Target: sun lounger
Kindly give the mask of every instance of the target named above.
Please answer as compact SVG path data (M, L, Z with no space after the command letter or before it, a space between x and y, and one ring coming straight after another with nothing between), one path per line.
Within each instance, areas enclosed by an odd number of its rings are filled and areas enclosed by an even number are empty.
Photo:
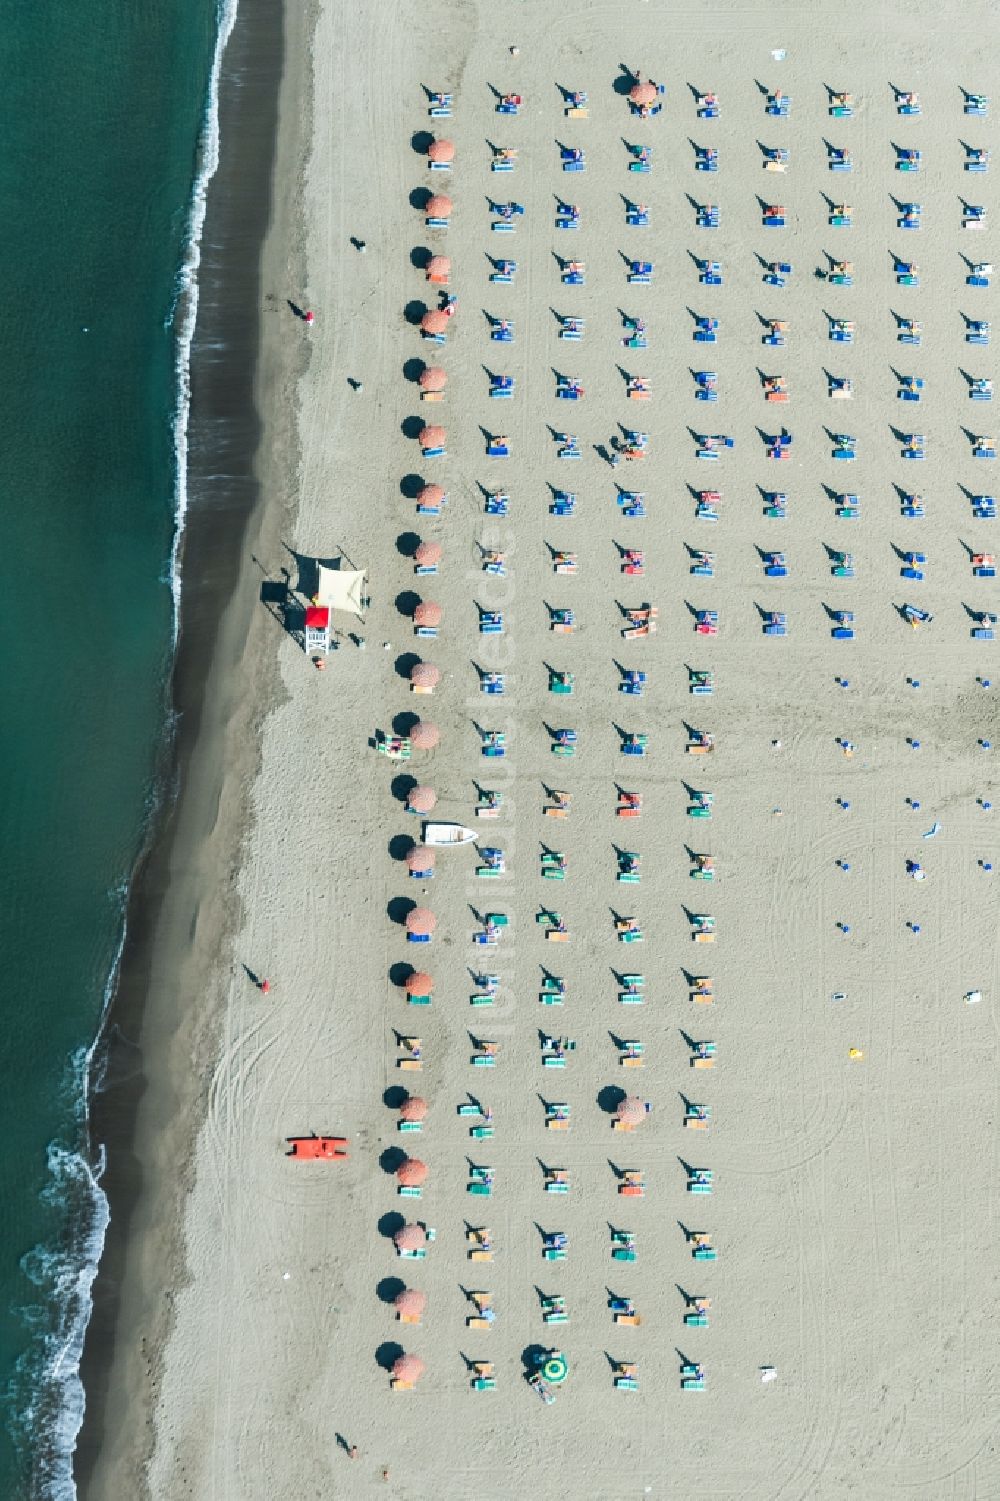
M717 205L703 205L698 208L696 215L696 227L711 229L718 228L720 222L719 209Z
M654 268L652 262L644 261L630 261L626 278L629 285L650 285Z
M440 93L432 96L428 113L431 118L446 118L452 115L452 95L448 93Z
M996 635L993 629L985 627L973 627L970 633L972 639L977 640L987 640L992 641Z
M780 90L766 96L765 111L766 116L778 118L786 118L790 115L792 100L789 96L784 95Z
M988 114L989 104L988 96L981 94L966 94L964 99L963 114L984 119Z

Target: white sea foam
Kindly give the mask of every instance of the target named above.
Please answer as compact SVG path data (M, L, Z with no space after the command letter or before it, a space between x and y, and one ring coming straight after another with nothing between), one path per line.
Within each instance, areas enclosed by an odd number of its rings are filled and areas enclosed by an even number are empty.
M177 640L181 586L181 560L188 503L187 472L189 437L191 352L199 302L199 278L202 238L209 186L218 168L220 151L219 110L219 87L224 52L236 20L238 0L219 0L217 41L211 69L205 113L198 150L198 169L194 181L182 259L166 324L175 330L177 392L173 425L175 457L175 526L169 568L169 581L173 596L173 637Z

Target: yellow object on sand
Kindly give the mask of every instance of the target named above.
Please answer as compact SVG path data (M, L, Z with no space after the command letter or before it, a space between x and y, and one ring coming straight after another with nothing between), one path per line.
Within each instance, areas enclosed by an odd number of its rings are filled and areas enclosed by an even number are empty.
M863 1050L853 1047L849 1049L849 1059L856 1061L861 1061L864 1057Z

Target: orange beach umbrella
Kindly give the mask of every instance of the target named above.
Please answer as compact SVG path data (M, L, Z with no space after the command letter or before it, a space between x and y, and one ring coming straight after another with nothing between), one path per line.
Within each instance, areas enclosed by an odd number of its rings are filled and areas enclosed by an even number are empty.
M416 625L421 626L436 627L440 624L442 617L442 607L438 603L431 601L423 601L416 606L413 617Z
M640 106L645 106L653 103L657 97L657 91L655 85L647 81L634 84L629 94L631 102Z
M418 566L433 566L439 562L443 554L443 549L441 544L435 541L421 541L417 547L415 554L415 560Z
M437 335L446 332L450 321L446 313L441 309L431 309L422 316L420 326L425 333Z
M446 387L448 378L445 370L439 367L425 367L419 377L419 385L422 391L436 392L443 391Z
M399 1111L400 1120L410 1122L421 1121L426 1118L428 1111L427 1102L422 1097L410 1096L402 1104Z
M437 801L437 795L434 789L428 786L417 786L410 793L407 800L407 807L412 811L419 814L426 814L432 811Z
M419 907L413 909L407 916L405 925L408 932L426 936L430 935L436 930L437 919L433 912L428 909Z
M446 431L441 425L434 424L424 426L419 435L419 442L422 449L443 447L446 441Z
M436 860L436 850L417 845L406 854L406 862L408 869L411 873L423 874L431 871L435 868Z
M430 161L441 163L453 162L455 155L455 148L453 143L449 140L442 138L433 141L428 148L427 154Z
M441 218L449 218L454 207L451 198L443 194L433 194L427 203L425 212L428 217Z
M418 1187L425 1183L429 1172L426 1164L421 1160L407 1157L400 1165L396 1172L397 1181L401 1186L412 1187Z
M420 1224L411 1223L403 1226L393 1235L394 1243L399 1250L412 1251L422 1249L426 1244L426 1232Z
M624 1098L619 1104L616 1111L617 1119L628 1124L637 1125L645 1119L645 1105L642 1099L637 1096L631 1095Z

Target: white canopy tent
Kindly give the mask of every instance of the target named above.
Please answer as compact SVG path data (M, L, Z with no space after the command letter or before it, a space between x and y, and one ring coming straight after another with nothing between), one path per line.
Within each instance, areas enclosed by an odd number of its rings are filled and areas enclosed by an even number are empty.
M366 602L364 587L366 570L331 569L319 564L318 571L318 585L315 596L315 603L359 616L363 615Z

